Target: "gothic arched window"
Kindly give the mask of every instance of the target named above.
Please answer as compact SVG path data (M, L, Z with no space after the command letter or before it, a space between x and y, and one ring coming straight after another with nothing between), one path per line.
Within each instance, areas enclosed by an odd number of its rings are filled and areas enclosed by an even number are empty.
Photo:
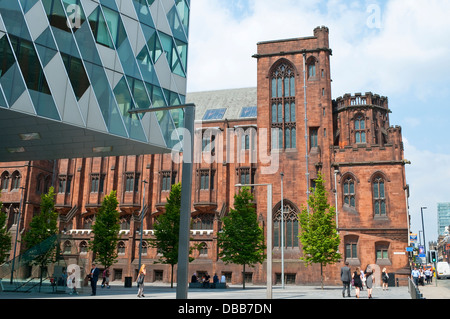
M385 188L385 183L384 179L380 176L378 176L373 179L372 183L373 189L373 198L374 216L377 217L383 217L387 215L386 201Z
M281 214L281 206L274 214L273 222L274 220L273 229L274 229L273 246L280 248L281 246L281 224L284 219L284 244L285 248L290 248L299 247L299 241L298 237L299 233L299 229L298 212L290 205L288 201L285 201L283 205L284 207L283 216L283 220Z
M6 191L8 191L9 187L10 177L9 173L5 171L1 176L1 190Z
M11 183L11 190L19 189L21 181L21 174L17 171L16 171L12 174Z
M356 199L355 182L353 178L352 177L348 177L344 180L343 185L343 193L344 205L350 207L355 208L356 206Z
M213 229L214 219L214 215L212 214L200 214L192 218L192 229L195 230L211 230Z
M358 143L366 143L366 129L365 120L363 115L358 115L360 116L357 116L354 122L355 128L355 142Z
M272 137L272 149L292 149L296 148L296 114L295 91L295 74L293 66L288 61L283 61L274 68L270 76L271 78L271 111Z

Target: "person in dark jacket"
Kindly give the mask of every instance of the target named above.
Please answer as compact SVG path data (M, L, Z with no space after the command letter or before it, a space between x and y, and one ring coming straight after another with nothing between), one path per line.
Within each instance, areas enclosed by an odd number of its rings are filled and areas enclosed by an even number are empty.
M345 297L345 292L347 289L347 296L350 297L351 297L350 292L350 283L352 279L351 270L348 262L345 262L345 266L341 268L340 276L343 283L343 285L342 296Z
M95 296L96 294L97 283L98 281L100 271L99 270L93 262L91 270L88 276L91 283L91 286L92 292L91 296Z

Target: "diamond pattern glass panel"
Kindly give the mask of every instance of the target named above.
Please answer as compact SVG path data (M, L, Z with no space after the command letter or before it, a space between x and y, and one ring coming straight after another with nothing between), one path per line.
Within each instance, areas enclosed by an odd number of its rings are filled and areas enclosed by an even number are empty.
M173 84L186 82L190 1L184 0L132 0L128 1L108 0L0 0L0 14L6 29L6 34L0 32L0 106L16 110L14 103L20 99L32 104L18 108L50 120L61 121L66 107L77 108L87 129L96 129L101 126L90 127L91 123L98 121L103 123L109 134L147 143L159 145L162 137L167 148L180 142L172 139L172 131L184 125L184 110L176 110L154 113L160 126L161 136L156 143L143 119L150 122L151 116L130 116L129 110L184 104L186 92L175 88ZM70 103L61 98L64 88L76 98ZM64 117L64 123L70 124L70 118ZM88 116L101 116L94 120ZM43 16L47 16L46 22L41 20ZM167 68L159 65L167 62ZM163 53L167 59L160 59ZM183 88L187 85L176 85Z

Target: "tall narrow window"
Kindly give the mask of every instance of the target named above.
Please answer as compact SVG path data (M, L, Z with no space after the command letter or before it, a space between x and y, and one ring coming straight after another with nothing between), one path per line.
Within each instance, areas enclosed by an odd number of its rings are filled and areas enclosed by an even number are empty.
M272 136L272 149L296 148L296 137L292 135L296 133L296 114L295 91L295 74L293 66L286 61L283 61L274 69L271 75L271 99L270 106L271 110Z
M366 133L365 129L366 125L365 124L365 120L363 116L362 115L357 117L354 123L355 123L355 142L358 143L366 143Z
M373 195L374 215L375 217L379 217L386 216L387 211L386 210L385 184L384 180L380 177L376 177L373 181Z
M274 241L273 243L274 247L281 247L281 238L282 234L281 231L281 224L284 219L284 228L283 226L284 234L284 248L290 248L299 247L299 238L298 240L299 231L298 212L292 207L288 201L285 201L283 205L284 206L283 215L283 219L281 216L281 206L279 209L274 215L274 222L273 226L274 232Z
M318 147L318 128L310 128L310 148Z
M174 185L175 184L177 172L175 171L162 171L161 174L162 175L161 182L162 183L161 188L162 191L171 191L172 185Z
M17 171L13 173L11 180L11 190L14 190L19 189L21 181L21 176L19 172Z
M199 185L200 190L210 190L214 189L215 185L214 179L215 175L215 170L203 169L202 169L198 171L199 179Z
M358 245L359 237L350 235L344 238L345 248L345 259L347 260L351 259L355 260L358 259Z
M1 177L1 190L6 191L8 191L10 179L10 176L8 172L4 172Z
M309 80L311 79L315 79L316 77L316 59L312 56L308 58L307 63L307 75Z
M354 180L350 177L344 181L343 188L344 205L346 206L355 208L356 204L355 203L355 184Z
M125 176L125 192L137 192L139 189L139 180L140 174L136 173L126 173Z

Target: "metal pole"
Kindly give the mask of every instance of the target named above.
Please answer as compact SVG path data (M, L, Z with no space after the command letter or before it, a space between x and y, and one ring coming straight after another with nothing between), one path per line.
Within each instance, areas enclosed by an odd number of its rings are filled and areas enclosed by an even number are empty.
M18 238L18 234L20 230L21 211L22 209L23 193L25 188L24 187L20 187L21 189L21 196L19 205L19 209L18 216L16 232L15 237L14 250L13 255L11 272L10 283L11 285L13 282L13 276L15 264L16 254L17 244Z
M153 112L177 109L185 109L185 128L189 134L189 138L184 137L183 144L182 189L181 194L180 228L179 233L178 262L176 299L187 299L188 281L189 254L190 236L191 202L192 170L193 166L194 136L195 110L195 104L189 102L188 104L167 106L163 107L143 109L135 109L128 111L131 114L149 113Z
M337 232L339 228L338 225L338 202L337 185L337 175L339 172L338 170L334 170L334 174L335 192L335 200L336 222L336 226Z
M143 226L144 214L145 206L144 208L145 202L145 187L148 182L144 180L143 181L144 184L143 189L143 193L142 210L140 220L140 237L139 256L139 264L138 268L140 271L141 265L142 250L143 232Z
M422 227L424 242L424 248L425 255L426 257L427 248L426 250L426 245L425 232L424 228L423 213L423 209L427 209L427 207L421 207L421 213L422 223Z
M304 87L303 85L304 91L304 110L305 116L304 120L305 126L305 146L306 174L306 185L307 189L306 190L307 198L309 201L310 189L309 172L309 168L308 141L308 127L307 106L307 101L306 68L306 55L307 54L303 53L303 73ZM307 201L307 208L309 214L309 204Z
M272 235L273 237L272 229L272 225L273 221L272 216L272 184L267 184L267 275L267 299L272 299Z
M285 287L284 272L284 247L285 249L284 242L284 204L283 197L284 199L283 188L283 181L284 173L282 172L280 173L281 177L281 277L282 289L286 288Z
M189 257L190 233L191 207L191 197L192 175L193 162L194 140L195 105L191 105L185 108L185 128L190 133L189 138L184 137L183 154L181 204L180 220L179 241L177 278L176 299L187 299L188 291L188 279Z

